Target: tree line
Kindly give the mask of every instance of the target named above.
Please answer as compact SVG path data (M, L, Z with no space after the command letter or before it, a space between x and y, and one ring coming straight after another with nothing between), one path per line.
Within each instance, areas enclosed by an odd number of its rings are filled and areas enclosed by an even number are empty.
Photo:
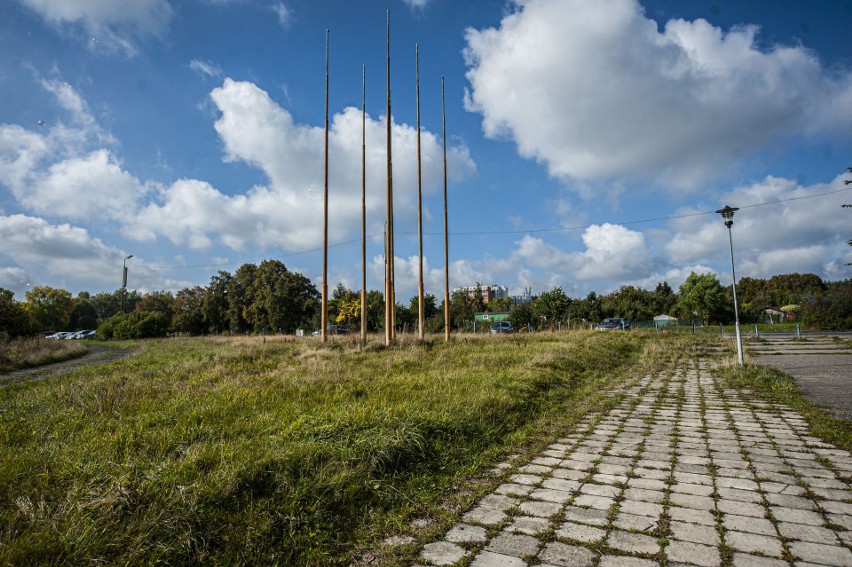
M258 264L245 263L232 274L223 270L212 276L208 285L181 289L177 292L157 291L146 293L119 290L92 294L82 291L75 298L67 290L38 285L26 293L26 301L16 302L13 292L0 288L0 333L15 337L50 331L96 329L101 339L126 339L159 336L175 332L190 334L292 334L298 329L310 331L320 328L320 295L315 285L301 273L291 271L279 260L265 260ZM570 321L592 323L607 317L621 317L631 321L648 321L660 314L699 324L731 323L734 319L732 288L722 286L715 274L691 274L676 292L665 280L651 290L626 285L604 296L591 291L585 298L571 298L559 287L541 293L530 302L516 303L510 298L498 298L486 303L480 290L470 294L460 289L451 295L451 326L454 331L472 331L476 312L506 312L516 328L551 329ZM760 322L768 306L783 312L792 320L827 330L852 329L852 280L826 282L816 275L795 273L767 278L741 278L737 288L742 323ZM360 329L361 294L339 283L329 298L329 322ZM369 333L384 329L384 297L381 291L371 290L367 292L366 322ZM432 294L425 294L426 332L444 332L444 305ZM396 304L396 323L401 332L417 330L418 299L415 295L409 302Z

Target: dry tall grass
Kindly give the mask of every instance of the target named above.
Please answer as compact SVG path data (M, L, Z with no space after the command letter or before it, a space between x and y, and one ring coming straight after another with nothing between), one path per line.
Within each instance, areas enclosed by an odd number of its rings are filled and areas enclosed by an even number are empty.
M66 360L80 356L86 352L86 347L76 341L54 340L38 337L9 339L4 333L0 333L0 372L7 372L13 370L31 367Z

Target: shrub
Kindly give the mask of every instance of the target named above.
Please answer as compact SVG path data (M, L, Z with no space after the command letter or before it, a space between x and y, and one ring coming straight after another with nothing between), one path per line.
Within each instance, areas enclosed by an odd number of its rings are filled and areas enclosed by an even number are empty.
M165 336L169 327L169 320L163 313L156 311L142 311L129 314L117 314L107 319L98 329L98 340L124 340L161 337Z

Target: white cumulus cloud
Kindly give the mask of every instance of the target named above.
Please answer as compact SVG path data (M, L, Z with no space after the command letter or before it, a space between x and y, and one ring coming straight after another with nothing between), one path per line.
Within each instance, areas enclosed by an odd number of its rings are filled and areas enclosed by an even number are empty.
M161 36L167 29L174 14L171 4L166 0L17 0L22 4L33 10L49 23L61 29L80 34L92 47L101 46L109 50L132 55L136 53L136 42L141 38L147 36Z
M735 168L740 161L778 140L801 134L847 131L852 123L852 74L834 74L822 68L816 55L800 45L759 48L755 39L760 30L752 25L724 31L703 20L669 20L661 31L655 22L645 16L638 0L516 0L498 29L467 30L467 108L482 115L485 136L508 138L515 142L521 155L544 163L552 176L566 180L647 179L673 188L690 189Z

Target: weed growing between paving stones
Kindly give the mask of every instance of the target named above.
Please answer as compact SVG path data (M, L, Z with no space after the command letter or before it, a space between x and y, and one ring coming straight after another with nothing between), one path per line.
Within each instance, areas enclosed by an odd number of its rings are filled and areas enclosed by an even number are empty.
M381 346L340 339L324 345L312 339L256 338L183 339L146 342L146 351L132 358L42 381L22 383L0 390L0 551L0 563L233 563L319 565L348 564L386 533L404 532L410 518L431 516L438 527L474 496L466 481L497 461L498 455L548 442L592 408L619 401L605 396L604 384L625 376L633 364L659 365L653 354L689 347L694 338L662 339L638 333L611 334L573 333L568 336L490 337Z
M815 404L805 400L800 389L795 383L792 377L776 369L759 365L750 364L741 369L734 365L722 366L716 371L732 387L742 389L750 389L773 402L788 405L802 414L811 426L814 435L847 451L852 450L852 429L846 421L837 418Z

